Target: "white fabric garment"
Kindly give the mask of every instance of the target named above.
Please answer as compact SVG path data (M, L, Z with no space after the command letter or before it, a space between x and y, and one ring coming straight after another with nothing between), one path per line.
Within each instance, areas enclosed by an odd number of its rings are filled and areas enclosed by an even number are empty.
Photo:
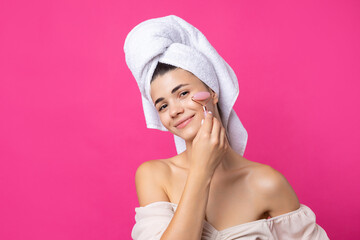
M300 203L300 208L294 211L283 214L272 218L259 220L230 227L219 231L213 227L210 223L204 220L203 230L201 240L233 240L237 239L246 240L329 240L329 239L324 229L316 223L316 214L307 206ZM144 207L139 207L135 208L136 215L135 216L136 223L133 227L131 235L133 240L159 240L168 226L177 208L177 204L163 201L159 201L147 205Z
M240 120L234 110L233 106L238 96L239 92L238 80L233 70L217 52L202 33L196 28L184 20L174 15L170 15L163 17L150 19L140 23L129 32L125 40L124 47L126 62L136 80L142 96L142 101L147 127L167 131L161 122L157 111L152 101L150 93L150 82L153 74L158 62L164 63L179 67L192 73L218 94L219 98L218 104L221 110L221 118L227 133L231 147L238 153L243 156L246 146L248 135ZM186 149L185 142L182 138L174 135L177 152L180 153Z

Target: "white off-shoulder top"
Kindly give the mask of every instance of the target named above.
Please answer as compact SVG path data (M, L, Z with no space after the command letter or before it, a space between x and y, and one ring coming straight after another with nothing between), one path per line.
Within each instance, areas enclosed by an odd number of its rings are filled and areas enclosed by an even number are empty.
M300 204L300 208L296 210L268 219L262 219L238 225L219 231L204 219L203 231L201 240L232 240L236 239L247 240L323 240L329 239L324 229L316 223L316 217L313 211L305 205ZM132 230L131 235L134 240L159 240L169 224L177 208L177 204L164 201L158 201L147 205L143 207L139 207L135 208L135 224Z

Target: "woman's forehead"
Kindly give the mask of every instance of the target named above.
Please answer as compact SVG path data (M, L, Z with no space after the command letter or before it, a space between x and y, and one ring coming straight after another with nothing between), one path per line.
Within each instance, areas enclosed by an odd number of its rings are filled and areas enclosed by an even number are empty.
M187 86L197 86L203 83L196 76L185 70L179 69L181 70L173 70L168 72L163 75L157 77L150 85L150 87L151 95L159 93L163 93L170 92L175 87L180 84L187 84Z

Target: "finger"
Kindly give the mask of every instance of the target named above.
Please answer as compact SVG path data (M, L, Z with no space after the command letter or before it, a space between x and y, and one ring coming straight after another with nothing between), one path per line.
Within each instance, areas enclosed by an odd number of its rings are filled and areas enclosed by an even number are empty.
M226 139L225 128L223 127L221 127L220 134L220 147L223 147L226 141Z
M205 129L203 125L205 120L206 120L206 115L204 115L204 117L201 121L201 125L197 133L196 137L202 135L202 132L206 131L203 129Z
M212 130L213 120L213 116L211 112L209 111L206 115L205 120L204 118L204 122L201 128L202 128L202 132L208 133L210 134Z
M220 123L218 119L214 117L213 120L213 125L211 134L214 139L218 140L218 142L220 142L219 140L220 136L220 132L221 128L220 130L221 126Z

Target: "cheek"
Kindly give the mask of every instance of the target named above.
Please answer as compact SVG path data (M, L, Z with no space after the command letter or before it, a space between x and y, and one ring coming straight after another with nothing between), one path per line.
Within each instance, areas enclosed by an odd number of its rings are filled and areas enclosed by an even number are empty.
M191 96L189 96L185 99L181 100L182 106L194 110L202 109L202 105L201 104L196 102L191 99Z
M159 118L162 124L167 128L168 128L170 122L170 118L169 116L165 114L161 114L160 116L159 114Z

